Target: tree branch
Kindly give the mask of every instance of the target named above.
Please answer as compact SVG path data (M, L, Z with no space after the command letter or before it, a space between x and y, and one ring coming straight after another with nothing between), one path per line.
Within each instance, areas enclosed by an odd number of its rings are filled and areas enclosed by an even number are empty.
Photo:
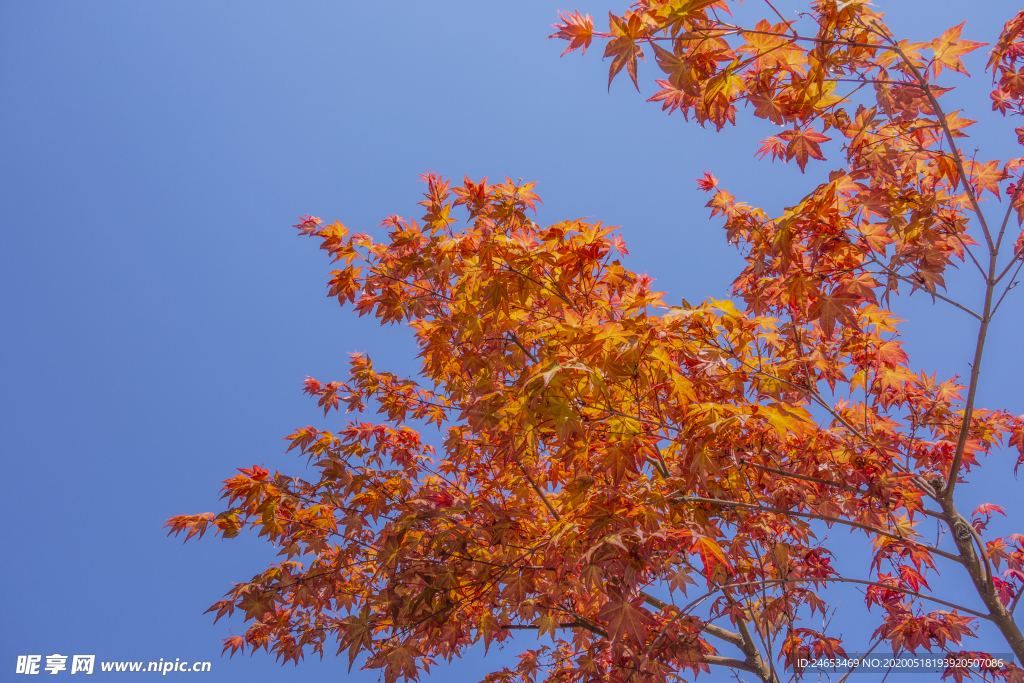
M740 502L684 495L673 498L673 500L684 502L694 502L720 505L728 507L739 507L772 513L806 518L841 524L864 530L894 540L918 546L932 553L963 565L962 558L925 544L874 527L849 520L811 513L807 513Z
M706 622L701 628L708 634L725 641L738 646L742 645L742 639L740 635L727 630L723 628ZM671 606L667 603L647 593L642 591L640 594L644 599L646 603L660 611ZM685 609L680 611L679 616L686 613Z

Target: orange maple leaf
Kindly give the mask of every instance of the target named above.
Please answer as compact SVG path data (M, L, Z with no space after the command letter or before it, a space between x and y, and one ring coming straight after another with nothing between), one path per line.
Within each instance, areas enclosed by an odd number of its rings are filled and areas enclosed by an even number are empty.
M803 130L796 128L779 133L778 138L789 142L786 148L787 160L795 157L803 173L809 157L821 160L825 160L819 145L833 139L815 131L813 126Z
M642 47L636 43L646 32L646 27L638 13L629 13L621 18L610 12L609 16L612 38L606 46L604 57L614 57L609 70L608 89L616 75L625 67L633 82L635 87L639 91L637 76L637 59L644 59Z
M643 598L628 599L624 596L617 595L602 608L598 616L608 622L608 628L612 641L613 646L625 636L636 648L642 648L646 643L646 627L654 622L647 610L642 607Z
M762 159L770 154L772 161L780 157L784 162L788 160L786 156L786 146L780 138L780 136L772 136L760 142L761 146L755 154L760 159Z
M945 118L946 125L953 137L966 137L965 133L959 131L976 123L978 121L959 117L958 115L963 110L957 110L948 114Z
M935 77L939 75L944 67L963 74L968 74L960 57L988 44L964 40L959 40L965 22L949 29L929 44L934 53L934 58L931 66Z
M999 164L998 160L992 160L983 164L977 163L972 163L972 183L975 187L979 195L984 191L988 191L992 193L1001 201L1001 197L999 187L999 182L1005 179L1007 175L1005 171L999 168Z
M837 320L850 327L857 328L857 321L853 312L856 306L862 298L852 294L843 292L830 295L823 295L818 298L809 312L809 317L818 320L826 337L831 338L835 329Z
M564 55L582 47L581 55L585 53L592 42L594 36L592 16L588 15L581 15L577 9L574 14L564 13L560 9L557 13L564 23L558 23L551 25L559 30L547 38L559 38L571 41L560 56Z
M708 192L713 190L718 185L718 179L708 171L705 171L702 177L697 179L697 186L703 191Z

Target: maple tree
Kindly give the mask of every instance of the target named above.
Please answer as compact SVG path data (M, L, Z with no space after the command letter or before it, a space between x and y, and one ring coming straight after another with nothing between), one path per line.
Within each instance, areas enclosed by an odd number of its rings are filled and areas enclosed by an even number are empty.
M940 77L967 71L960 57L983 46L961 38L963 23L925 44L896 38L865 0L818 0L795 21L787 21L766 1L768 18L746 28L733 24L725 0L640 0L600 32L581 12L563 13L555 36L569 41L566 53L604 41L610 83L623 69L638 86L638 61L651 53L664 77L651 101L720 130L744 109L785 129L763 141L758 154L812 172L831 140L842 160L815 189L776 217L738 201L708 172L697 183L746 261L730 298L673 306L622 263L624 240L603 224L574 219L542 227L529 217L538 199L532 183L451 182L427 173L423 221L389 217L385 242L309 216L297 225L337 262L328 293L363 314L410 327L418 343L422 383L379 370L366 355L352 355L347 382L306 380L305 390L325 411L381 412L382 422L359 418L332 432L305 426L286 438L318 473L312 482L253 465L224 482L227 511L171 518L170 533L236 535L250 527L285 557L211 606L217 617L243 612L249 630L225 641L225 651L266 648L287 662L334 647L392 681L414 679L433 664L531 629L545 639L487 681L665 681L722 667L772 683L802 672L800 659L847 656L848 644L824 624L826 587L847 583L861 588L876 629L862 640L895 652L1009 652L1024 660L1024 638L1013 613L1024 591L1024 534L992 538L986 527L1001 507L987 502L966 518L955 505L956 487L1005 446L1024 452L1024 418L976 405L986 342L1024 260L1022 158L981 161L961 148L972 121L943 108ZM911 371L889 300L898 293L922 292L978 326L969 377L943 378ZM1017 13L991 47L992 108L1006 116L1024 113L1024 12ZM945 289L944 273L957 264L977 274L984 291L978 306ZM951 666L943 676L1024 682L1024 669L1008 664L977 669ZM939 571L962 574L974 589L959 605L928 586ZM871 543L870 557L835 566L842 529ZM984 620L1006 641L966 649ZM436 450L419 431L424 428L440 431ZM942 540L925 540L937 525Z

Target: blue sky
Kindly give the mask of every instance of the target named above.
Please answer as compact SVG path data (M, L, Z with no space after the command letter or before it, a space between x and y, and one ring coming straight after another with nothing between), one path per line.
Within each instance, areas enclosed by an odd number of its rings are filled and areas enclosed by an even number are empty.
M741 116L741 126L716 135L643 101L651 93L653 70L641 67L643 97L622 78L606 93L606 67L595 54L557 58L565 44L546 40L558 6L553 0L415 3L173 1L2 2L0 11L0 446L6 473L0 619L0 670L10 671L18 654L96 654L100 660L210 659L217 681L346 680L344 663L328 659L282 669L268 656L220 658L220 641L238 622L215 624L201 613L236 581L248 579L273 558L267 546L251 537L186 544L165 537L160 525L171 515L217 509L219 482L252 463L298 472L301 463L283 455L281 438L298 426L321 423L314 403L299 392L306 374L325 381L342 378L348 351L369 350L378 367L409 375L417 368L409 333L358 318L324 296L328 263L313 241L296 238L290 225L307 212L366 231L390 213L419 217L419 172L539 181L541 223L586 216L623 226L632 269L653 275L672 303L724 296L741 262L707 214L693 180L708 169L742 199L776 212L816 185L832 164L812 163L807 170L752 161L756 144L773 126ZM949 309L901 300L895 308L915 317L904 329L914 369L965 374L973 325ZM1009 2L960 3L882 2L897 33L926 41L966 17L965 37L990 43L1017 6ZM994 329L981 405L1021 413L1021 300L1018 295ZM1012 128L990 116L981 54L969 63L978 81L952 97L987 129L976 144L1005 158ZM964 509L989 500L1023 513L1010 457L993 458L983 483L963 488ZM450 669L441 664L435 679L477 680L492 664L474 657ZM578 8L600 19L625 3L579 2ZM351 680L377 681L377 672L351 673ZM951 595L964 577L949 577Z

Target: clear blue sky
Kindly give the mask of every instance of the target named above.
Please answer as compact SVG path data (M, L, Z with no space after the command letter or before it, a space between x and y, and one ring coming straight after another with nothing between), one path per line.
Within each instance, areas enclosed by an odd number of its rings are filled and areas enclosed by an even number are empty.
M378 328L325 298L327 258L290 228L298 214L314 214L366 231L390 213L419 217L419 172L539 181L542 223L587 215L623 226L632 268L653 275L672 301L723 297L741 262L707 214L693 180L707 168L744 200L776 212L818 183L831 164L813 163L805 177L792 167L752 161L756 144L772 126L745 118L737 130L704 131L645 102L653 73L643 68L645 96L637 95L623 76L608 92L599 53L558 59L563 43L545 40L558 7L555 0L362 3L152 0L145 2L2 1L0 5L0 446L6 484L0 564L0 679L8 680L18 654L96 654L99 660L211 659L215 681L377 680L376 672L352 673L331 658L282 669L268 656L220 658L220 639L240 622L216 624L202 612L236 581L248 579L273 558L267 546L251 537L186 544L165 537L160 525L171 515L217 509L219 482L253 463L299 472L279 440L297 426L321 423L314 403L299 393L302 378L342 379L347 351L369 350L377 365L406 375L416 370L410 337L403 328ZM965 38L989 42L1017 7L1013 2L901 2L881 3L898 33L926 41L966 17ZM952 310L900 303L898 309L926 316L905 329L913 367L948 374L968 372L969 321ZM1022 413L1021 296L994 330L981 404ZM962 509L990 499L1023 519L1010 456L993 458L984 484L964 488ZM986 75L960 96L968 117L989 122ZM435 673L434 680L477 680L491 663L475 658ZM1010 148L1007 125L978 140L984 151ZM586 0L577 6L600 20L626 4ZM970 63L980 75L982 55Z

